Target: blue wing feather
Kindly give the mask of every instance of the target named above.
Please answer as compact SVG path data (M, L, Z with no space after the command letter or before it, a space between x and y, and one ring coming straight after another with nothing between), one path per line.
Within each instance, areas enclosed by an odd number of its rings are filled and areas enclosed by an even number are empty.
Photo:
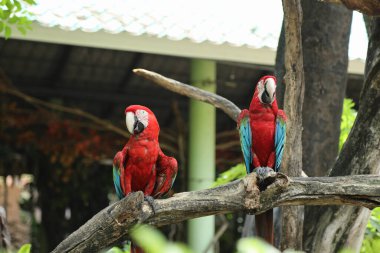
M283 154L284 146L286 139L286 125L285 120L282 116L278 115L276 119L275 141L275 154L276 158L275 167L275 171L278 172L280 168L281 163Z
M251 173L253 169L252 166L252 151L251 153L252 147L252 134L250 124L249 115L246 115L241 119L239 129L241 147L244 158L247 173Z
M120 169L122 169L121 166L122 161L121 161L123 156L122 153L122 151L119 151L115 156L113 163L113 180L116 193L119 199L122 199L125 195L122 189L121 185L121 181L120 177L121 173Z
M116 192L117 195L119 199L122 199L124 196L121 186L120 181L120 175L119 168L114 165L113 168L113 180Z

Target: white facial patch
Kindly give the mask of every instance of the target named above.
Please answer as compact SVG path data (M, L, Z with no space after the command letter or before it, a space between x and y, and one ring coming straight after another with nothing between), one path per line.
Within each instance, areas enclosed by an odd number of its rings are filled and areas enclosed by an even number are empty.
M136 116L138 120L139 121L143 124L145 128L148 126L148 113L144 110L136 110Z
M260 81L257 85L258 95L260 102L263 103L262 99L261 98L264 91L264 85L263 81Z
M129 132L130 133L132 134L133 133L134 123L135 125L135 120L134 113L132 112L127 112L126 115L126 125Z

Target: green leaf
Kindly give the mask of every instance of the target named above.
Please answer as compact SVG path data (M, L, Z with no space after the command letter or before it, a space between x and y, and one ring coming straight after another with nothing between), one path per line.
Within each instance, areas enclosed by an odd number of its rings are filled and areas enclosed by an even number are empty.
M212 185L211 188L223 185L232 181L243 177L247 174L246 173L245 165L242 163L231 168L220 174L216 180Z
M168 253L192 253L192 252L185 244L179 243L168 243L163 252Z
M105 253L124 253L124 251L117 247L114 247L112 248Z
M0 22L0 33L2 33L4 29L4 23L2 22Z
M132 230L131 236L134 241L147 253L158 253L165 252L166 245L167 243L165 237L157 230L149 226L145 225L139 225Z
M6 39L10 38L11 34L11 28L7 25L5 25L5 32L4 36L5 34L5 39Z
M264 241L258 238L243 238L238 241L237 246L237 252L240 253L249 253L253 252L258 253L280 253L280 251Z
M355 105L352 99L344 99L342 116L341 119L341 127L340 125L341 131L339 143L339 151L342 148L350 132L355 120L357 112L353 109Z
M8 19L11 13L11 11L9 10L3 10L3 12L2 16L3 20L4 20Z
M20 2L21 1L16 0L13 0L14 4L14 5L16 8L16 10L17 12L22 10L22 6Z
M18 26L17 29L24 35L26 35L26 31L27 32L25 27L21 26Z
M33 0L25 0L25 2L31 5L35 5L37 3Z
M31 244L24 244L18 251L18 253L30 253L31 248Z
M340 250L339 249L339 253L354 253L356 252L349 248L344 248Z
M13 18L8 19L9 24L14 24L19 21L19 17L15 16L11 17Z

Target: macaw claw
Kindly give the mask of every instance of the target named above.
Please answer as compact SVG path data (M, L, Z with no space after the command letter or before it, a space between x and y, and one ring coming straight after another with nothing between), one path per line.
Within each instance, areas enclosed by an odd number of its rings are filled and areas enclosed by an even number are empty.
M156 205L154 201L154 198L151 196L144 196L144 200L148 202L148 203L152 209L154 216L156 213Z
M258 179L258 184L260 191L264 191L267 187L268 186L274 182L276 178L276 174L277 174L272 168L268 167L258 167L254 169L254 171L257 175Z

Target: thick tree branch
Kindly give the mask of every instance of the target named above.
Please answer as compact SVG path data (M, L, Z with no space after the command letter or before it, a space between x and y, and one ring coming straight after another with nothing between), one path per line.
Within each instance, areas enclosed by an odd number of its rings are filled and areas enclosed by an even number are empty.
M285 72L284 81L286 85L284 100L284 109L288 117L286 133L287 140L285 144L281 170L286 174L290 176L300 176L302 173L302 111L304 96L304 72L301 28L303 16L300 0L283 0L285 39ZM290 248L298 250L302 250L303 224L304 207L287 207L281 209L281 221L282 225L280 247L283 250Z
M155 226L160 226L171 224L198 217L222 213L238 211L244 211L252 213L260 213L278 206L309 205L352 205L373 208L380 205L380 176L370 175L362 176L307 178L288 178L282 174L277 174L273 183L268 186L266 190L260 192L256 183L256 174L252 173L244 178L220 187L192 192L184 192L167 199L155 200L155 214L144 198L142 192L136 192L106 208L101 211L56 247L52 252L96 252L128 238L128 234L133 226L138 223L146 223Z
M213 93L202 90L190 85L186 84L180 82L166 77L154 72L143 69L134 69L133 72L140 76L152 81L157 84L173 92L201 101L206 102L222 110L230 117L236 122L241 110L233 103L229 100L221 96L217 95Z
M366 1L360 0L319 0L322 2L337 4L342 4L347 8L351 10L355 10L367 15L373 16L377 16L380 15L380 1L376 0L364 0Z

